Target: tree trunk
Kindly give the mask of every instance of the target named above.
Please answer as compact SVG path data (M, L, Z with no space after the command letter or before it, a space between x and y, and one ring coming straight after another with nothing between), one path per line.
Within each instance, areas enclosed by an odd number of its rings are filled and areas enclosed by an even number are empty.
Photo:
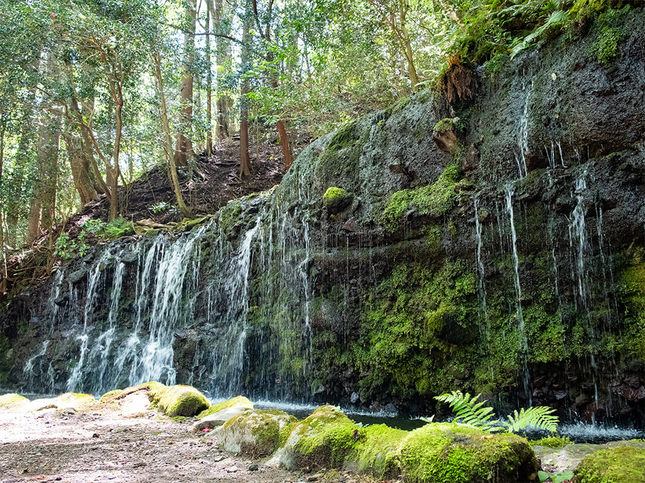
M61 114L51 114L45 111L42 116L38 132L37 159L37 178L31 205L28 226L28 243L32 243L40 236L42 232L50 229L54 222L56 211L56 201L58 177L58 160L60 140L61 122Z
M79 134L71 129L67 129L63 134L73 179L74 185L79 195L82 206L98 198L99 193L87 155L84 149L83 142Z
M119 156L120 154L120 146L122 134L122 113L123 101L122 96L117 100L115 107L116 128L113 157L113 163L112 167L106 167L111 172L110 201L110 206L109 219L113 220L117 218L119 206L118 186L118 182L120 174Z
M276 124L280 139L280 142L282 149L285 162L285 167L288 171L293 162L293 159L290 148L286 125L285 121L280 120Z
M176 166L186 166L189 160L193 155L193 148L191 139L193 106L193 85L194 81L192 73L194 62L195 38L194 34L196 25L196 0L186 0L185 25L187 30L184 36L184 66L182 75L180 132L178 134L174 159Z
M231 52L230 41L223 37L217 37L216 55L217 75L216 100L217 98L217 124L216 133L217 139L221 140L230 137L230 104L228 96L223 91L223 74L231 60ZM215 0L215 5L213 13L212 11L213 22L216 27L216 32L220 35L229 35L231 22L226 22L224 16L224 5L223 0Z
M155 68L155 75L158 91L160 98L160 110L161 126L164 137L164 150L168 164L169 177L180 210L185 217L191 216L190 210L185 203L181 191L176 167L172 153L172 143L166 103L161 68L161 57L158 53L153 55L153 61Z
M250 51L249 47L250 39L250 26L253 13L252 10L252 4L250 0L246 0L246 7L244 12L243 27L243 43L241 57L241 69L243 78L241 86L240 99L240 169L239 173L241 178L249 176L251 169L249 150L249 125L248 121L249 111L249 99L247 96L250 91L249 82L244 76L250 69Z
M210 22L212 6L212 0L206 0L207 4L206 15L206 40L205 51L207 70L206 88L207 94L207 125L206 148L206 153L209 158L212 154L213 145L212 132L212 73L211 58L210 35L211 22Z
M4 229L5 225L4 220L4 212L3 207L0 207L0 256L2 265L0 275L0 294L6 294L8 273L7 268L7 261L5 245L5 233ZM2 112L0 130L0 187L3 182L4 155L5 141L6 121L5 114Z

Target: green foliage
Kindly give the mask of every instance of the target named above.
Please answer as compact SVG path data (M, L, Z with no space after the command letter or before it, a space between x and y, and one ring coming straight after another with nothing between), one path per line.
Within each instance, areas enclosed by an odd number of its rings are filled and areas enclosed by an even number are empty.
M434 184L417 188L398 191L392 194L382 216L382 222L390 233L400 229L407 216L409 211L413 210L418 214L422 216L438 217L444 214L454 205L455 195L455 186L461 177L460 169L457 163L447 166Z
M154 214L160 214L168 211L172 209L173 205L167 202L163 201L151 205L148 209Z
M55 249L54 254L61 257L63 259L70 259L76 256L84 256L90 248L85 239L85 233L81 232L75 239L70 237L69 234L65 233L61 234L57 239L55 243Z
M566 470L558 473L550 473L543 471L538 471L538 478L540 483L550 481L553 483L562 483L573 479L574 475L574 472L570 470Z
M119 217L108 223L104 222L99 219L91 219L82 224L82 229L80 236L90 233L96 237L103 240L113 240L124 236L131 235L135 232L133 223L121 217Z
M445 394L435 397L436 400L448 404L452 409L455 414L455 421L477 427L487 431L498 430L496 425L499 421L491 419L494 417L493 408L483 405L488 401L486 400L475 402L479 399L480 395L472 396L468 393L464 394L460 391L454 391L449 394Z
M457 421L490 431L497 431L504 429L510 432L516 433L530 426L555 432L559 421L558 417L553 415L555 409L544 406L531 407L526 409L522 408L518 413L517 409L511 414L507 416L508 421L502 421L502 427L496 426L498 420L490 420L494 417L493 408L484 405L487 401L477 402L479 395L473 397L468 393L464 394L460 391L455 391L435 397L438 401L446 403L455 411Z
M519 412L516 409L512 414L508 416L508 422L503 423L508 431L516 433L527 427L531 426L553 432L557 431L557 426L559 421L559 417L552 415L556 412L554 408L543 406L537 406L528 408L521 408Z
M630 9L629 4L622 9L618 10L610 9L599 15L596 21L597 37L592 46L594 52L599 63L605 65L609 65L618 56L618 48L620 44L626 37L626 32L621 26L620 20Z

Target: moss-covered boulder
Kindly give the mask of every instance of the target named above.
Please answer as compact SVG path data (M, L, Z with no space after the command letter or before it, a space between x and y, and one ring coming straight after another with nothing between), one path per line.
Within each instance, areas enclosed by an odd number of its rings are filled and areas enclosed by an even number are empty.
M7 394L0 396L0 410L19 410L24 408L30 403L29 399L18 394L13 393L11 394Z
M254 409L254 404L250 400L243 396L238 396L212 405L207 409L206 409L197 415L200 419L210 415L214 414L223 410L224 409L236 407L246 409Z
M532 449L527 440L512 434L502 434L492 435L473 427L451 423L431 423L410 432L402 442L400 449L401 468L405 480L419 482L483 482L487 481L504 482L513 482L532 481L537 477L538 462Z
M246 410L242 413L228 420L220 429L218 434L223 450L235 454L242 454L253 457L261 457L271 455L279 446L281 430L298 420L294 417L278 410Z
M631 446L626 446L598 451L584 458L575 471L574 481L581 483L602 483L625 482L635 483L640 482L645 482L645 449Z
M333 214L339 213L345 209L346 207L350 205L353 199L353 195L342 188L334 187L329 187L323 196L323 206L327 209L328 213Z
M370 474L380 479L395 479L401 474L401 466L399 449L402 442L410 433L406 431L389 427L383 423L378 425L371 425L360 429L357 442L350 450L345 458L344 469L359 473Z
M316 469L321 468L339 468L343 466L345 457L356 442L357 425L346 416L339 408L329 405L320 407L304 420L288 428L289 435L283 435L284 445L278 451L272 460L273 463L291 470L302 468Z
M180 385L175 385L164 391L159 400L157 405L159 410L168 416L182 416L189 417L197 415L202 411L209 408L210 404L207 398L200 392L196 389L190 386Z

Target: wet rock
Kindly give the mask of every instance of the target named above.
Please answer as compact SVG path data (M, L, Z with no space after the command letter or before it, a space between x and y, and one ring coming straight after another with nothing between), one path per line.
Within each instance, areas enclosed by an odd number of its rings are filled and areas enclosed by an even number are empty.
M237 406L235 407L226 408L211 414L207 415L203 417L198 421L193 424L192 428L193 432L199 432L205 429L212 429L222 425L231 419L245 412L251 410L241 406Z
M209 402L203 394L191 386L177 385L169 388L161 397L158 403L158 408L165 414L169 416L194 416L210 406Z
M232 454L242 454L252 457L261 457L271 455L279 445L281 431L297 421L296 418L278 410L248 410L224 423L218 433L222 449Z

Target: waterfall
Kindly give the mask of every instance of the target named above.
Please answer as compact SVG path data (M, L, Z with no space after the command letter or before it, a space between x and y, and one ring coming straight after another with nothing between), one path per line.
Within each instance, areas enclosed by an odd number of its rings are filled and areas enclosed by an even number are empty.
M488 318L486 297L485 278L485 268L482 256L482 226L479 220L479 214L478 210L479 204L479 200L476 196L474 200L475 222L476 249L476 253L478 272L478 289L483 315L486 322L488 325Z
M534 86L533 80L531 81L530 86L523 85L522 88L524 95L521 114L519 115L519 119L516 131L517 141L517 151L515 154L515 159L518 169L519 177L523 178L527 175L528 171L526 159L526 155L529 151L528 146L528 133L529 107L531 96Z
M570 227L570 246L576 262L574 267L577 285L577 296L585 311L588 311L585 265L585 252L587 248L587 240L586 236L584 195L587 188L586 181L586 168L575 181L575 188L574 192L576 199L576 205L572 213Z
M529 388L530 375L528 369L527 361L528 355L528 345L522 308L522 296L520 279L519 274L519 259L517 249L517 236L515 228L513 207L512 200L514 193L512 184L508 183L505 188L506 211L509 217L512 246L512 255L514 267L514 282L517 302L516 309L516 314L521 341L521 356L523 360L524 374L523 383L524 387L524 391L530 406L532 397Z

